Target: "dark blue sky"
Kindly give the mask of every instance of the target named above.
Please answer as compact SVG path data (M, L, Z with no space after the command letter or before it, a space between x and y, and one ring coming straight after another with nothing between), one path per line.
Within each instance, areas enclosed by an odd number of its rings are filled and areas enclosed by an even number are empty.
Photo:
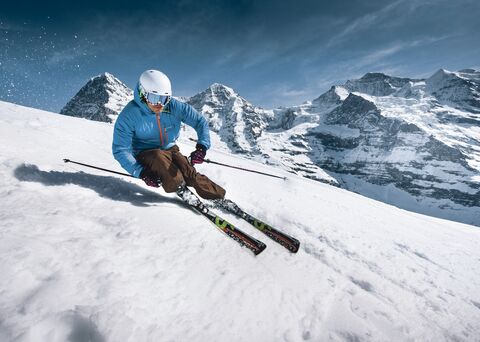
M480 69L480 0L404 0L322 1L318 0L276 1L198 1L188 0L166 1L116 1L25 1L2 4L0 14L0 99L57 112L93 76L108 71L133 88L141 71L150 68L162 70L171 78L175 95L191 96L216 82L228 85L254 104L269 108L280 105L294 105L315 98L331 86L371 71L378 71L398 76L427 77L440 68L455 70L470 67Z

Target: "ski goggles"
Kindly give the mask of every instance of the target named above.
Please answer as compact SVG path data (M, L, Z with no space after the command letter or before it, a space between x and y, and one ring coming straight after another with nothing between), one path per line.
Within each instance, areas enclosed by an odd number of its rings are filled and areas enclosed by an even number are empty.
M160 104L164 106L170 101L171 97L170 95L161 95L153 93L147 92L140 85L139 90L140 96L142 99L150 104L154 105L158 105Z
M160 104L164 106L170 101L171 97L172 96L164 95L160 95L152 93L145 93L144 96L145 100L149 103L153 105L158 105Z

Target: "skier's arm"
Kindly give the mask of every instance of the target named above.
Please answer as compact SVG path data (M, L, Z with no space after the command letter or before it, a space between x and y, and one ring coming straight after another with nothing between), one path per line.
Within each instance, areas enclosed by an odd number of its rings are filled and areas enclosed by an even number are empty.
M143 168L136 160L132 152L132 141L134 129L133 124L128 119L127 115L121 113L118 117L114 127L113 141L112 146L112 152L115 158L125 170L138 179Z
M210 141L209 126L207 121L204 116L200 114L191 106L185 103L177 101L177 105L180 106L181 120L196 130L197 136L197 143L203 145L207 149L209 149L211 145Z

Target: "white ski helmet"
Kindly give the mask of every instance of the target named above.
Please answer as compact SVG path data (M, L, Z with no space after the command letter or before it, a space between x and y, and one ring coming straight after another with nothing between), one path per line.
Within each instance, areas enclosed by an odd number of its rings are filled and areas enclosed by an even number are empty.
M172 94L171 87L171 83L169 79L165 74L160 71L156 70L146 70L140 76L139 80L140 92L151 93L158 95L169 96L173 95Z

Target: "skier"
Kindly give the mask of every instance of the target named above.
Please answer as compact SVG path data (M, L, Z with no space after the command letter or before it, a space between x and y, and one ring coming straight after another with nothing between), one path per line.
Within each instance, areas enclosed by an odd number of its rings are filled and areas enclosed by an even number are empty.
M163 73L157 70L146 70L141 75L134 91L134 99L128 103L118 116L114 128L112 150L114 157L126 171L135 177L140 178L149 186L156 187L162 186L167 193L174 192L186 185L194 187L199 196L206 199L223 199L225 195L225 190L205 176L195 171L194 165L202 163L210 146L209 126L205 118L197 112L189 105L172 98L171 83L168 77ZM195 129L198 137L196 148L190 155L190 162L180 151L176 144L182 121Z

